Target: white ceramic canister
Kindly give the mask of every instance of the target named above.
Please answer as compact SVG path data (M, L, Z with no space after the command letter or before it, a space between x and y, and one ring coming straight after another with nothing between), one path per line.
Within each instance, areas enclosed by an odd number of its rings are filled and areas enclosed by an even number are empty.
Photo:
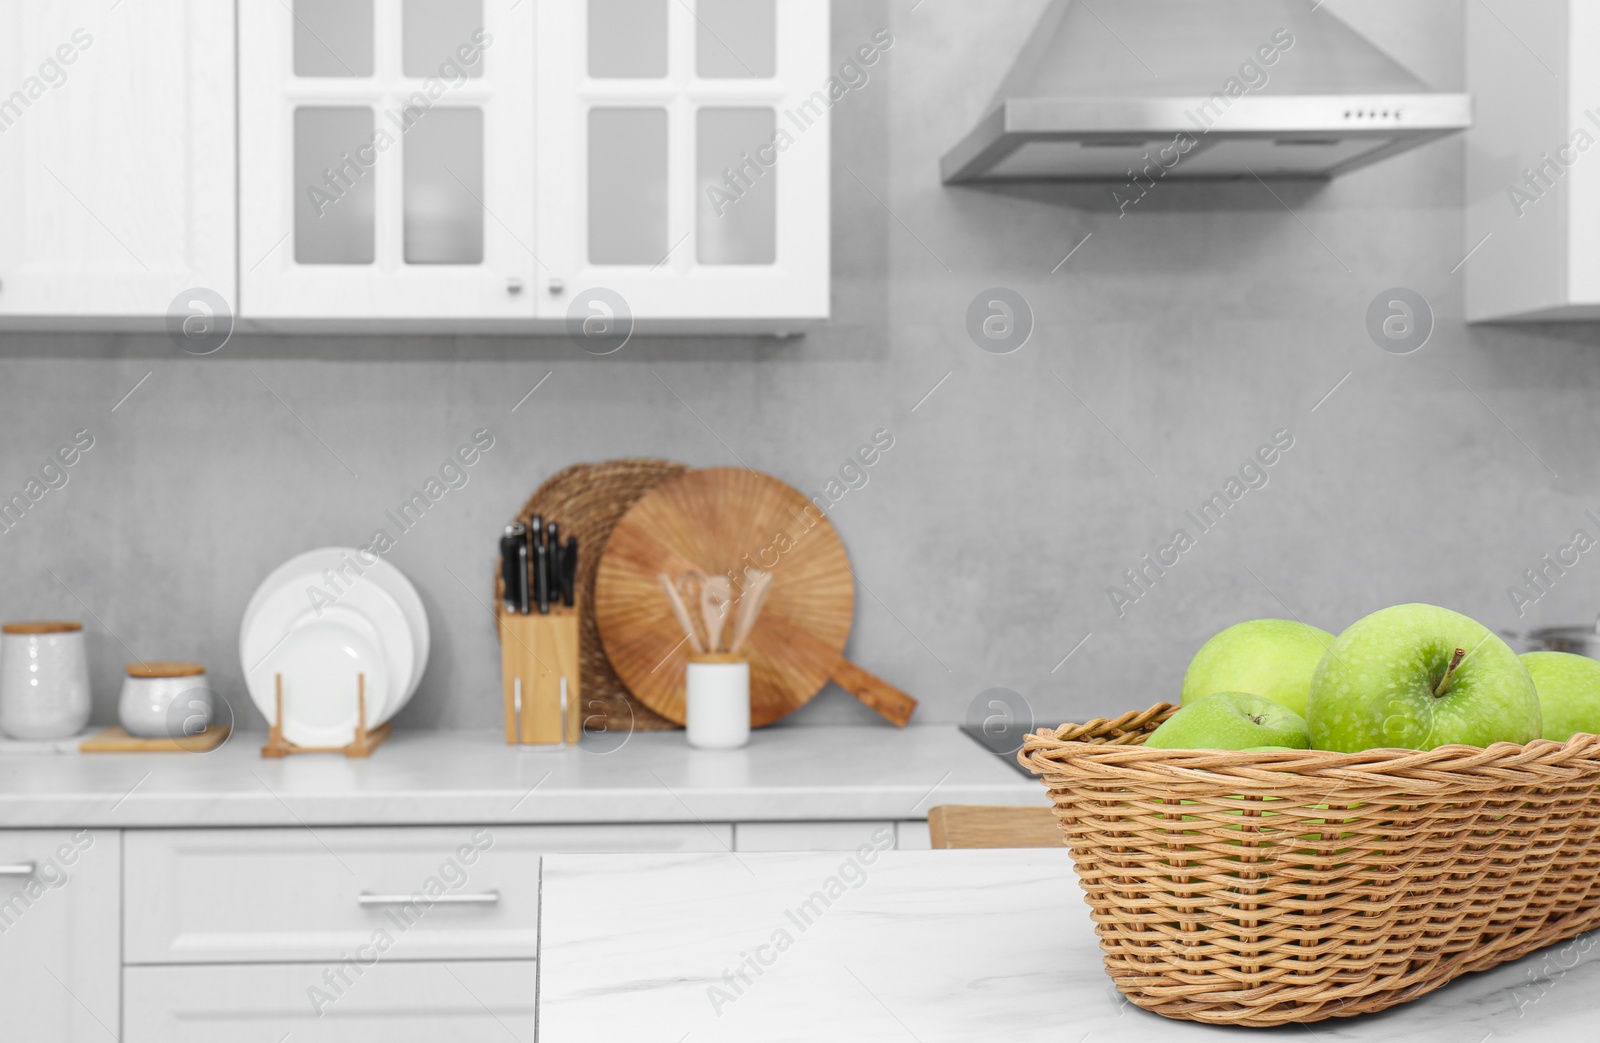
M26 622L6 624L0 628L0 730L13 738L25 740L51 740L71 737L81 732L88 722L92 705L83 624L74 622Z
M182 739L198 734L211 725L214 714L213 701L204 667L198 664L181 662L146 662L128 665L119 701L119 721L128 733L137 737Z
M723 654L689 656L686 683L686 724L688 741L691 746L707 749L731 749L745 746L750 734L750 673L748 660L740 656Z

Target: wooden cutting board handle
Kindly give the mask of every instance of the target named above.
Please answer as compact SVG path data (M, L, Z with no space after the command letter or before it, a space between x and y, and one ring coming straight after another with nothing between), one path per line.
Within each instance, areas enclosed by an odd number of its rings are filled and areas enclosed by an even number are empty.
M906 727L918 704L916 699L842 657L831 674L831 680L898 727Z

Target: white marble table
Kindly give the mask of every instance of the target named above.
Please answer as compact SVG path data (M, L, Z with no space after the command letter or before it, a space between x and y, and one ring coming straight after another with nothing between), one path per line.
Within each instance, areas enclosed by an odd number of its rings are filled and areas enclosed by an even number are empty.
M681 731L632 734L620 743L588 740L578 748L554 752L517 749L492 732L399 732L365 761L324 754L262 760L263 734L240 734L212 753L0 755L0 827L158 827L896 820L924 819L930 806L942 803L1046 804L1043 785L1008 767L950 724L907 727L788 727L757 730L746 748L730 751L692 750Z
M1002 1043L1182 1043L1233 1038L1422 1043L1477 1043L1492 1040L1587 1041L1600 1034L1600 955L1553 947L1492 971L1468 976L1412 1003L1377 1015L1268 1030L1219 1028L1168 1020L1133 1007L1112 990L1065 850L884 852L850 870L840 854L547 856L544 861L540 1002L540 1043L626 1040L641 1043L778 1043L782 1041L980 1041ZM814 916L803 903L840 873L843 892Z

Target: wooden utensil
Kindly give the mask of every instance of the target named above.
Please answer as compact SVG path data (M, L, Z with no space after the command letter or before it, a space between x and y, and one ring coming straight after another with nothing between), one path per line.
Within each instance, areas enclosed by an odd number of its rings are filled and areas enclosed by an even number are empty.
M639 500L615 526L599 566L594 593L595 621L611 665L636 698L663 717L684 722L684 631L659 588L659 574L680 575L695 569L726 580L735 599L751 596L762 572L769 574L762 608L745 638L743 650L751 662L751 714L753 726L769 724L809 701L831 679L895 724L904 726L917 705L915 699L842 658L853 616L854 578L843 544L830 522L803 494L773 477L734 467L689 472L665 482Z
M731 583L726 576L702 576L701 609L707 631L707 651L713 654L723 653L722 637L727 609L733 598Z
M729 652L736 655L740 653L760 613L766 592L770 586L771 573L759 572L736 605L737 615L736 627Z
M664 573L658 576L660 584L667 597L675 618L684 631L686 639L696 654L706 654L706 649L701 641L692 617L685 602L674 581Z

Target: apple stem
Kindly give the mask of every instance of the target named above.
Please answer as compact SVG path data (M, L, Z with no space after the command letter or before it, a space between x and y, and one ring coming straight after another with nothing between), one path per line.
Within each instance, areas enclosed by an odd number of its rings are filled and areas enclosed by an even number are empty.
M1467 653L1461 648L1456 648L1444 675L1434 693L1436 697L1441 697L1445 694L1455 671Z

